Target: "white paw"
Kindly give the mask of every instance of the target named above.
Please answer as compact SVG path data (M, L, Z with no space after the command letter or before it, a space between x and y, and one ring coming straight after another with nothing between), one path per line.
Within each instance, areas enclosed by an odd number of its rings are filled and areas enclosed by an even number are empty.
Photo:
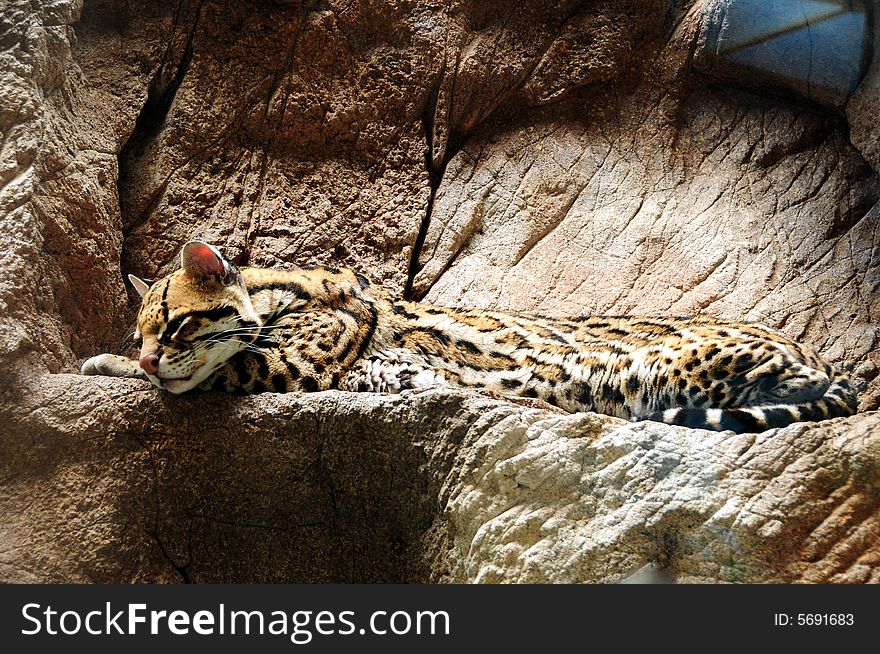
M444 385L448 385L447 380L433 369L427 368L419 371L410 378L409 383L409 388L433 388Z
M127 377L146 378L145 374L140 368L136 361L117 355L105 353L90 358L83 363L80 371L82 375L98 375L118 377Z

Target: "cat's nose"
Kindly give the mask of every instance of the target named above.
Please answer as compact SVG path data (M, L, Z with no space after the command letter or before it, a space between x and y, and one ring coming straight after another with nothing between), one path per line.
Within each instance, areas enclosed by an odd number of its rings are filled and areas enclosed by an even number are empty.
M159 367L160 356L155 353L150 353L140 358L139 365L147 374L153 375L157 374Z

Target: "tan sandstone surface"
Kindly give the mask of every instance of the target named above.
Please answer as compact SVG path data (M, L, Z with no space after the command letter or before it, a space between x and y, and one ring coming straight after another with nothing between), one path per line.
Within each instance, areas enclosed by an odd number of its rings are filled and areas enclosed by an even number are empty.
M640 576L677 581L880 582L880 183L877 147L878 57L846 105L802 100L789 89L740 88L713 76L707 22L725 2L435 2L11 0L0 11L0 259L0 575L4 581L620 581ZM760 321L812 345L851 374L862 391L859 416L750 435L719 434L585 414L563 415L453 390L386 396L344 394L173 397L138 381L86 378L74 374L83 358L102 351L129 352L136 297L123 286L123 272L155 277L173 269L180 244L192 237L208 238L243 265L338 264L356 268L395 292L437 303L556 314L613 313L698 314Z

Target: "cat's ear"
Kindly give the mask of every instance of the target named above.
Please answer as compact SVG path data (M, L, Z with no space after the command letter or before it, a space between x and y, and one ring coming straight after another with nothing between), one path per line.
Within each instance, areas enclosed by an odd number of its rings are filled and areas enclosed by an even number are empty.
M144 296L149 288L156 281L149 279L142 279L129 273L128 278L129 281L142 298Z
M181 253L181 266L191 277L204 282L216 282L228 285L230 279L234 278L235 267L224 258L217 248L207 243L200 241L189 241L184 246Z

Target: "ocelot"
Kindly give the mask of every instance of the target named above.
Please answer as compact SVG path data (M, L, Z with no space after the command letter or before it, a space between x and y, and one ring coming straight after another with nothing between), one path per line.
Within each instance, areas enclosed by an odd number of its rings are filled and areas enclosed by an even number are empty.
M177 393L198 389L244 393L341 390L391 393L439 384L482 388L501 395L537 398L569 412L593 411L633 420L651 420L712 430L758 431L791 423L851 415L856 411L856 396L848 381L814 351L777 332L755 324L697 318L598 316L560 318L434 306L397 299L356 272L332 268L308 267L286 270L236 268L213 245L193 240L183 247L181 268L155 283L129 276L143 298L137 321L137 334L142 342L139 362L109 353L85 361L81 373L145 377L158 387Z

